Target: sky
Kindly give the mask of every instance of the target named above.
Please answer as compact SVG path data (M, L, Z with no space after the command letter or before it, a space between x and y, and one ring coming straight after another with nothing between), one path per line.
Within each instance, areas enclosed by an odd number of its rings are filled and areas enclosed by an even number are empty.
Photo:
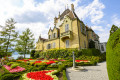
M30 28L30 30L34 33L35 39L35 41L37 41L39 36L41 35L44 38L48 38L48 31L50 27L53 28L54 26L54 19L55 15L57 18L60 11L61 15L63 11L67 8L71 9L71 4L73 3L75 7L75 12L78 16L80 20L81 20L87 25L93 29L99 36L100 38L100 42L107 42L109 37L109 32L111 28L112 25L114 24L119 27L120 27L120 8L119 3L120 5L120 0L0 0L0 25L4 26L7 19L14 18L17 23L16 24L16 31L18 31L20 33L26 29L26 28Z

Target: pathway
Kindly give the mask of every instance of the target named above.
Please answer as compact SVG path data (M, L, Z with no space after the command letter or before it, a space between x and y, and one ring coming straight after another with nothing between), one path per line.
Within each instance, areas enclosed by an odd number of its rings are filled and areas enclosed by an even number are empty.
M67 68L66 73L68 80L109 80L108 77L107 73L106 62L101 62L103 63L98 63L98 65L96 66L85 66L83 67L87 70L81 71L73 71L69 69L71 68Z

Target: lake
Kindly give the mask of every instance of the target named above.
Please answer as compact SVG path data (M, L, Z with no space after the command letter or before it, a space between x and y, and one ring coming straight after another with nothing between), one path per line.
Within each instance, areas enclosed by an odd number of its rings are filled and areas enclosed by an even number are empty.
M24 58L24 55L16 54L12 54L11 58L12 56L15 60L16 59L20 56L23 56ZM26 58L30 58L30 54L26 54L25 56Z

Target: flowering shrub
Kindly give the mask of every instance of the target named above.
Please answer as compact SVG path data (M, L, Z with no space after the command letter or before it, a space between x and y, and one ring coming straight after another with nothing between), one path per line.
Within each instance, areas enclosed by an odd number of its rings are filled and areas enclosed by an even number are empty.
M89 62L91 61L85 60L75 60L75 62Z
M23 68L19 66L18 66L15 68L11 69L10 66L4 65L4 66L8 71L12 73L16 72L20 72L25 70L25 68Z
M31 72L23 74L22 78L24 79L22 80L58 80L58 77L56 75L52 75L56 72L58 71L56 70L45 70L41 71Z

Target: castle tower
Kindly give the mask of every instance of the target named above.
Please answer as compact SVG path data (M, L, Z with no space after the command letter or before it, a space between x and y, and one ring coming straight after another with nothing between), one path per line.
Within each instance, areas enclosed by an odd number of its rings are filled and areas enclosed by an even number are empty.
M74 11L75 9L74 8L74 4L71 4L71 10Z

